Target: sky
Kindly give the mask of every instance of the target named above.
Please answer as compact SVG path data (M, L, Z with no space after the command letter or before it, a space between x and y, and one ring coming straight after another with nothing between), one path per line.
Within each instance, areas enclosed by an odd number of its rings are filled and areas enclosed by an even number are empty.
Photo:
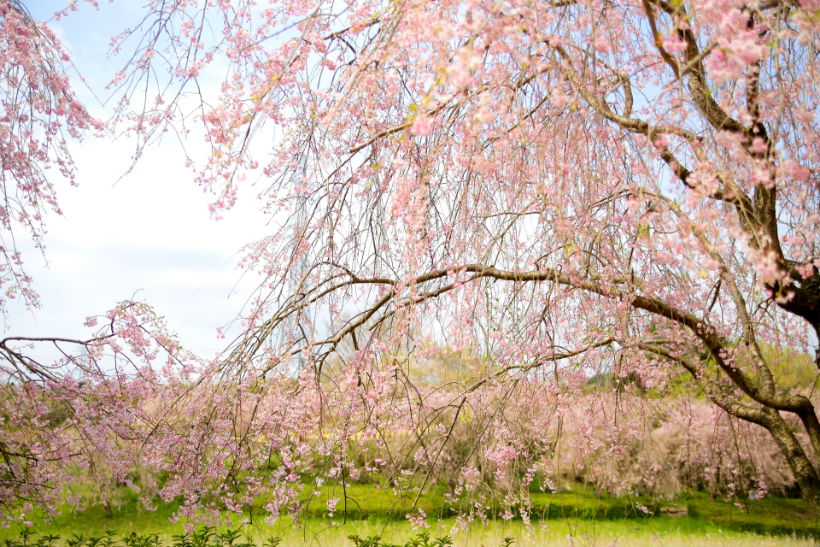
M212 219L207 206L212 198L194 184L191 170L185 166L178 145L170 138L148 149L133 171L123 178L135 145L126 138L88 138L71 148L77 165L77 187L58 183L58 195L64 216L48 216L45 258L18 233L18 239L27 269L41 298L41 309L30 310L18 303L10 302L2 336L41 336L84 337L91 331L82 325L87 316L105 313L123 299L136 299L149 303L188 348L207 358L224 349L227 340L215 337L216 329L234 320L258 282L255 274L243 274L237 267L242 247L265 235L266 219L258 210L253 188L245 188L236 207L218 220ZM137 15L135 0L127 0L101 4L99 11L83 3L78 12L50 24L71 55L78 73L83 75L97 94L118 67L107 58L108 39ZM34 17L44 21L65 5L65 1L35 0L27 5ZM107 110L73 75L76 89L93 114L104 119Z

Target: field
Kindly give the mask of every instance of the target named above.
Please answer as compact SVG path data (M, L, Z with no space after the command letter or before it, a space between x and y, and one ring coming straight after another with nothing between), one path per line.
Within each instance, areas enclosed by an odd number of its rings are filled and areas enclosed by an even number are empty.
M499 518L473 523L465 530L458 529L454 516L446 514L442 497L434 491L420 499L419 505L428 515L430 541L449 534L456 546L502 546L507 536L515 546L561 545L566 546L628 545L633 546L815 546L820 535L819 520L806 503L799 500L772 497L735 504L714 500L701 493L689 494L673 501L660 503L645 497L629 499L598 496L578 485L572 491L533 494L533 520L529 528L519 519L506 521ZM339 494L323 487L308 509L307 517L298 525L284 517L272 526L265 525L260 516L240 529L239 537L261 546L278 537L280 546L353 545L350 534L365 538L380 536L383 542L402 544L418 537L419 529L414 529L404 517L411 502L368 484L357 484L348 489L349 500L347 519L340 506L332 517L327 513L324 500ZM183 524L169 521L176 505L159 506L156 511L145 511L133 496L125 496L111 516L106 516L101 506L94 506L80 513L66 509L48 525L39 514L32 529L36 533L26 541L48 535L61 537L54 545L70 540L78 547L92 545L112 530L121 538L132 538L157 534L161 544L173 544L173 536L184 533ZM0 530L0 540L9 546L22 544L21 527ZM650 516L636 509L637 503L654 509Z

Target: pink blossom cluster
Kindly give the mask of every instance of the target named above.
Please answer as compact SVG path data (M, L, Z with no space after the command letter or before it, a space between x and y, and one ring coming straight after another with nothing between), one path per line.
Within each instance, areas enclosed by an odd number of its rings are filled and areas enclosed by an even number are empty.
M54 364L37 363L4 341L5 482L1 485L7 518L23 518L32 507L13 501L29 497L54 507L53 485L79 480L76 464L104 483L139 488L146 502L182 500L178 516L214 524L264 499L268 519L300 514L321 481L339 486L366 479L415 496L437 481L447 481L450 501L466 520L488 518L486 498L501 502L501 518L531 518L528 491L580 480L609 493L671 495L689 487L729 496L786 491L796 480L806 500L820 507L820 427L814 393L785 380L818 344L820 271L820 71L815 57L820 29L816 1L784 3L731 0L580 2L504 0L374 2L352 0L343 7L317 0L186 2L148 4L144 20L111 42L135 53L111 83L121 98L114 122L138 139L138 150L170 130L208 144L205 158L187 158L197 182L213 193L213 215L233 205L250 172L262 177L260 204L271 217L271 232L249 247L243 266L260 274L260 287L242 314L243 334L213 363L188 355L147 307L126 302L108 314L93 340L55 343L62 357ZM60 128L72 138L97 125L76 102L60 69L63 52L47 28L30 20L13 0L0 1L4 101L0 137L7 206L0 209L0 228L21 220L38 242L42 206L57 207L45 167L73 173ZM29 283L15 249L3 247L6 259L0 278L9 295L18 295ZM10 99L22 85L30 99L19 104ZM408 518L422 527L425 515L413 511ZM322 508L336 514L344 498ZM200 84L216 77L218 90Z
M116 333L93 358L94 366L114 366L116 374L93 374L90 362L76 361L86 371L81 382L68 375L59 381L6 384L2 392L4 453L2 499L4 520L26 520L34 501L54 510L69 485L85 484L86 496L67 500L81 507L100 502L109 512L120 501L124 487L136 491L149 511L160 503L183 502L175 518L196 523L216 524L246 520L255 501L264 500L264 517L273 522L282 516L299 517L325 487L337 492L324 502L330 519L341 510L342 485L365 482L392 488L397 494L411 495L437 483L445 485L450 506L465 522L492 517L485 509L494 503L504 508L499 517L531 519L530 491L552 491L583 483L602 493L631 496L639 492L667 498L693 488L731 499L791 491L794 479L765 430L740 421L694 396L647 397L634 379L616 386L596 384L596 376L587 378L582 393L568 387L571 377L519 380L514 387L488 382L467 394L460 390L435 388L424 380L430 369L420 362L375 367L364 380L359 363L338 364L322 374L232 376L219 363L200 363L171 343L145 307L122 305L104 330ZM144 346L124 349L136 327L154 351L171 359L147 358ZM406 516L414 526L426 526L426 515L420 510ZM125 371L124 364L143 364ZM415 388L404 382L414 378Z
M1 0L0 5L0 160L1 164L0 177L3 205L0 209L0 285L0 311L4 310L5 299L22 298L28 306L38 306L38 298L31 279L24 270L22 258L15 245L15 233L24 232L42 251L45 228L43 221L46 211L60 212L54 179L62 178L75 185L75 168L68 146L70 140L80 140L88 130L102 130L102 124L90 116L70 86L64 64L70 59L50 27L33 19L18 0Z

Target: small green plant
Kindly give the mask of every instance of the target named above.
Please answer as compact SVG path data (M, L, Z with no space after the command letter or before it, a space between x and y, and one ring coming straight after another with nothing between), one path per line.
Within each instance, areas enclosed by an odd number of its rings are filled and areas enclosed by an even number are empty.
M36 543L37 547L53 547L55 542L60 539L59 535L48 534L39 538ZM110 547L110 544L106 544L105 547Z
M127 547L159 547L160 543L158 534L142 534L132 533L122 539Z
M204 526L189 534L173 535L170 547L278 547L282 538L272 535L260 544L253 541L251 537L245 537L241 542L241 528L231 529L221 532L210 526ZM115 531L107 529L102 536L86 536L82 534L75 534L66 540L67 547L163 547L158 534L144 534L132 533L119 539ZM421 531L401 545L383 541L381 535L374 535L363 538L355 534L347 536L357 547L452 547L453 539L448 535L433 538L428 531ZM25 528L20 534L19 539L4 539L4 547L56 547L56 543L61 537L57 535L44 535L34 540L35 532ZM515 539L509 536L504 538L502 547L510 547Z
M115 538L116 534L116 531L109 529L105 531L101 543L101 547L115 547L118 543Z
M190 542L187 534L180 534L178 535L172 535L172 539L174 547L190 547Z
M234 547L234 543L241 535L240 528L230 529L218 534L218 539L222 546L227 547Z
M100 536L87 536L80 534L75 534L65 542L66 547L166 547L234 547L278 547L281 541L279 536L271 536L259 543L254 541L251 536L246 536L243 542L241 528L229 529L223 532L218 532L215 528L206 526L196 529L192 534L185 534L173 535L170 543L162 542L158 534L141 534L135 533L119 538L115 530L107 530ZM5 539L2 543L2 547L58 547L60 535L44 535L34 540L35 532L29 529L23 529L17 539ZM377 544L364 544L371 547Z
M432 539L428 531L421 531L414 537L409 539L403 546L395 544L382 542L381 536L375 535L364 538L354 534L347 537L353 541L355 547L452 547L453 541L450 536L442 536ZM508 547L510 544L504 544Z
M195 530L191 537L191 547L207 547L212 537L217 536L214 528L210 526L205 526L201 528L196 530Z
M354 543L355 547L399 547L392 544L381 543L381 535L374 535L363 538L355 534L347 536Z
M281 537L277 536L270 536L266 542L262 544L262 547L278 547L278 546L281 541Z

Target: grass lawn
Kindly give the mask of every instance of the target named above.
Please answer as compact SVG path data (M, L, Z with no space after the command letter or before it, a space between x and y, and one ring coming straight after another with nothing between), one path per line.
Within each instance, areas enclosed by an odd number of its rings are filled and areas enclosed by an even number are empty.
M456 522L453 518L430 522L430 532L433 537L452 535L456 547L500 547L505 537L513 537L513 547L563 546L568 547L595 546L702 547L816 547L816 541L809 537L792 535L768 535L727 529L705 520L688 517L659 517L640 521L620 520L554 519L533 524L529 529L519 521L491 521L486 524L475 523L466 531L452 532ZM313 546L353 546L348 535L355 534L364 537L379 535L386 541L402 544L417 533L407 522L377 519L357 520L333 524L329 520L310 518L300 528L288 523L283 519L273 527L262 526L245 529L259 545L273 536L281 538L280 547ZM84 519L77 519L73 524L44 528L41 532L61 536L60 544L74 535L101 536L105 533L98 523L86 523ZM128 529L137 529L142 533L159 533L164 544L170 544L171 536L181 532L181 525L175 525L133 521L130 526L117 527L122 532ZM0 535L11 537L20 536L5 529Z
M744 508L711 499L706 494L694 493L670 502L658 503L646 497L632 498L598 497L591 490L578 487L571 491L555 493L533 493L533 524L528 528L520 521L491 520L486 523L475 522L466 530L458 530L453 515L445 510L441 493L434 490L420 499L419 505L429 516L430 532L433 537L451 535L456 546L499 547L507 535L514 538L513 546L691 546L786 546L815 547L820 537L818 518L806 503L799 500L772 497L748 502ZM280 546L329 546L354 545L347 537L354 533L362 538L377 535L392 543L403 543L417 533L404 518L413 501L371 484L356 484L346 490L349 497L346 523L341 501L333 517L328 516L326 499L343 496L337 488L321 487L309 506L306 519L297 526L284 517L271 527L263 523L260 510L253 524L243 530L258 544L271 537L281 537ZM37 535L60 535L59 545L75 535L102 537L106 530L116 530L118 537L135 534L158 534L167 545L173 535L184 533L182 524L169 522L176 505L160 505L156 511L145 511L133 496L127 496L110 518L98 505L80 513L66 509L49 524L45 524L42 515L33 515ZM0 545L5 545L5 540L19 538L21 527L0 530ZM649 516L637 509L637 502L654 510Z

